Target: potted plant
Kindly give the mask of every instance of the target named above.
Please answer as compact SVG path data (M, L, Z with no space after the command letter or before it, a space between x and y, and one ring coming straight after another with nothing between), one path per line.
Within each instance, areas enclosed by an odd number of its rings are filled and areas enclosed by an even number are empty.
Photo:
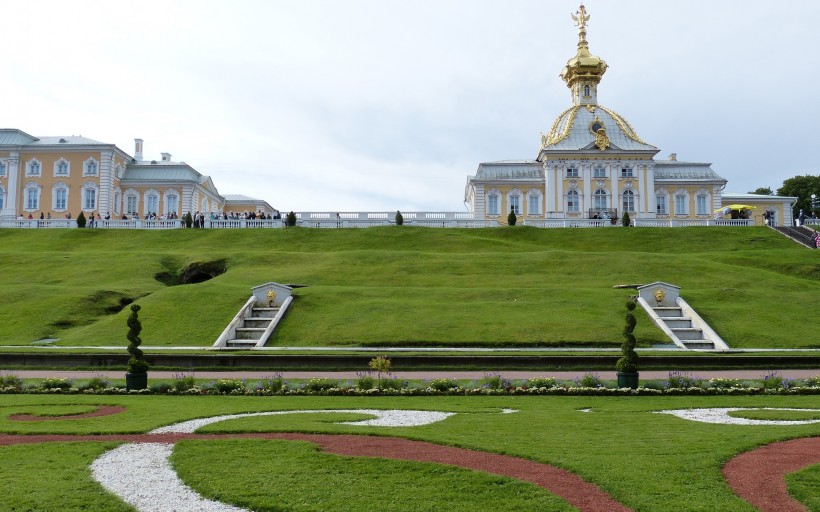
M636 306L635 300L629 300L626 304L627 309L626 320L626 325L623 332L624 341L621 346L622 356L616 363L618 387L623 388L627 387L634 389L638 387L639 376L638 369L638 356L635 351L636 339L633 333L636 324L636 320L633 312Z
M129 330L127 337L129 344L127 350L131 356L128 363L126 378L126 388L128 391L133 390L147 389L147 370L149 366L148 362L144 360L142 350L138 348L141 343L140 333L142 328L138 316L138 311L141 309L139 305L131 304L131 313L128 318L127 323Z

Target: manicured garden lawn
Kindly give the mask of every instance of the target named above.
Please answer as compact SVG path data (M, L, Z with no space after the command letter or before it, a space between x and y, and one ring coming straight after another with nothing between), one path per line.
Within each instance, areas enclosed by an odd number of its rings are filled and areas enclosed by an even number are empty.
M418 346L618 346L623 323L623 301L633 290L613 289L614 285L666 281L682 287L682 294L732 347L818 347L817 340L805 326L806 312L816 309L820 294L820 263L816 254L765 228L587 229L438 229L396 227L340 230L177 230L160 232L115 230L0 230L0 300L6 312L0 325L0 345L27 345L44 338L59 338L58 345L125 345L125 304L134 299L141 307L143 346L210 346L250 294L250 287L271 281L308 285L296 290L297 299L272 343L285 346L375 345ZM200 284L169 286L156 275L176 275L186 264L225 260L226 273ZM641 312L636 333L640 346L668 342Z
M699 423L652 411L689 408L724 407L820 409L817 396L614 397L242 397L1 395L0 400L0 433L30 434L57 433L89 434L139 433L193 418L258 411L345 409L354 412L251 417L223 421L202 428L197 432L302 432L402 437L512 456L559 466L597 485L625 505L639 511L756 510L731 492L721 473L722 465L735 455L778 440L820 436L820 423L790 426L749 426ZM437 464L331 455L304 441L246 439L180 441L170 460L181 478L203 496L255 510L402 510L573 510L564 501L544 489L519 480ZM78 441L0 447L0 492L4 493L1 510L129 510L92 479L88 465L117 443ZM447 419L420 427L378 427L339 424L370 417L355 409L413 409L456 413ZM819 510L816 489L820 488L820 473L814 465L789 476L789 490L813 510ZM55 414L87 413L90 405L123 405L127 411L111 416L80 419L55 419ZM818 419L815 413L742 411L741 416L762 419ZM52 418L45 421L14 421L8 417L18 413L39 414ZM503 408L518 411L502 414Z

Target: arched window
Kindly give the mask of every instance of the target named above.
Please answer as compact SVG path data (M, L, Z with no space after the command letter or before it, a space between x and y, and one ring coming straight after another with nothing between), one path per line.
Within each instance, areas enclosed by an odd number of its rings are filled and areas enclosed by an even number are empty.
M201 211L202 213L206 213L210 210L209 207L207 198L203 198L201 204Z
M54 167L54 177L66 177L70 175L70 163L63 158L61 158L55 162Z
M28 183L25 188L25 203L25 210L30 211L34 211L39 209L40 205L40 195L41 189L39 185L35 183Z
M624 212L635 212L635 201L634 192L631 190L624 190L622 196L622 208Z
M82 209L85 211L92 211L97 209L97 194L98 190L96 184L88 182L84 185L82 195Z
M595 190L593 197L593 207L596 209L608 209L608 196L606 191L602 189Z
M585 97L589 97L590 95L590 87L589 85L585 85L584 88L584 95Z
M64 182L59 182L54 184L52 191L52 209L56 211L64 211L67 209L68 199L68 187Z
M40 176L42 167L41 163L37 159L33 159L28 161L26 165L26 176Z
M98 167L99 169L98 163L95 159L90 158L84 162L84 170L83 174L87 176L96 176L98 173Z
M580 212L580 196L577 190L569 190L567 193L567 212L572 213L576 213Z
M528 215L541 215L541 191L534 189L529 191L527 198L527 211Z
M487 207L487 215L500 215L500 195L497 190L492 190L486 195Z

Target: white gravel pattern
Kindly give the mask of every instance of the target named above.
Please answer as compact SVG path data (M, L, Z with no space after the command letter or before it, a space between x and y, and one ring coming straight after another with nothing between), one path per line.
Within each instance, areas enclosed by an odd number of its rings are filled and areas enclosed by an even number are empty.
M655 413L673 415L683 419L705 423L735 425L755 425L759 426L786 425L803 425L816 423L820 423L820 419L808 420L764 420L743 418L730 416L729 413L736 411L767 410L784 411L800 411L811 412L820 411L820 409L776 408L746 408L737 407L733 408L712 408L686 409L655 411Z
M206 499L197 493L181 481L168 460L172 452L173 444L161 443L144 443L142 444L126 444L107 452L93 462L91 468L93 477L104 487L141 512L245 512L245 509Z
M91 465L93 478L105 488L141 512L247 512L246 509L206 499L181 481L169 461L174 445L166 443L130 443L109 451L98 458ZM231 419L256 416L270 416L290 414L340 413L357 413L373 415L373 419L338 423L348 425L394 427L422 426L441 421L455 414L449 412L405 410L344 409L340 410L307 410L273 411L218 416L187 421L153 430L148 434L192 433L203 426ZM135 482L134 475L139 475L139 481Z

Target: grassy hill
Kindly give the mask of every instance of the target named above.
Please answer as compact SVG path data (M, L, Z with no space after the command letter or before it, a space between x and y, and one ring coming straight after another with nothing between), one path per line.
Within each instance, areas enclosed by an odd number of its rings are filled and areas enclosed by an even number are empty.
M355 230L177 230L173 231L79 230L0 230L0 345L27 345L43 338L60 338L59 345L125 345L127 305L132 299L142 306L143 342L145 346L209 346L250 295L250 287L270 281L308 285L295 291L297 299L272 343L289 346L333 345L492 346L618 346L623 325L624 300L633 290L612 289L617 284L665 281L682 287L681 294L732 347L820 347L811 319L820 304L820 251L810 251L765 228L587 229L541 229L522 227L495 229L437 229L396 226ZM203 283L173 286L175 277L186 265L198 262L216 262L227 271ZM642 313L636 333L641 345L667 342Z

